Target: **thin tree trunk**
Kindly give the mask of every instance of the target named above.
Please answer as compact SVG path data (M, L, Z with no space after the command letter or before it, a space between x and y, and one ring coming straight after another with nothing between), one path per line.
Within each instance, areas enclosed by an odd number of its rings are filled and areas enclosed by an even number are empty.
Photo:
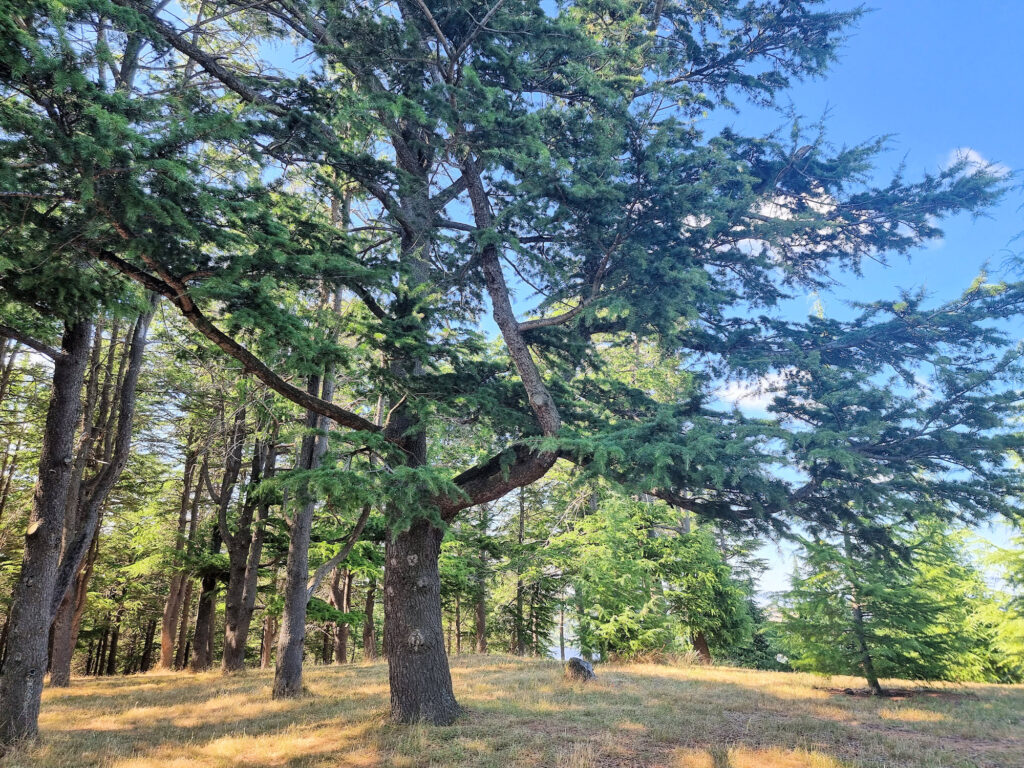
M518 543L516 570L515 625L514 650L517 655L525 655L525 630L523 610L524 606L524 586L522 576L522 549L524 541L525 515L525 490L521 487L518 491L519 510L517 543Z
M872 695L881 696L884 692L881 686L874 667L873 658L867 642L867 635L859 585L858 580L852 572L848 569L847 576L850 586L852 601L852 619L854 636L856 640L860 664ZM848 529L844 526L843 532L844 552L848 561L852 560L854 555L851 537Z
M123 606L120 605L115 615L113 627L111 631L108 658L106 666L106 676L113 676L116 672L116 662L121 624L124 610Z
M331 584L331 604L338 610L347 614L351 609L351 593L353 577L352 573L347 569L336 568L334 578ZM333 639L333 656L335 664L345 664L348 660L348 644L350 632L350 625L346 622L335 622L332 633Z
M61 542L73 461L74 437L81 406L80 397L89 356L91 322L79 321L67 325L62 342L62 354L54 363L53 381L41 448L38 478L26 535L20 575L14 589L8 637L9 649L0 681L0 748L35 736L38 731L38 717L47 659L47 641L53 617L52 606L57 583Z
M187 578L185 573L178 571L172 577L169 591L164 607L161 625L161 647L159 669L170 670L175 666L175 637L184 598ZM197 481L194 496L192 490L192 486L197 465L197 457L191 449L194 433L190 430L186 447L183 486L180 498L179 514L175 544L175 553L184 551L187 541L186 528L192 529L190 522L195 520L198 512L200 485Z
M559 621L559 636L560 658L563 662L565 659L565 645L564 622L564 603L560 604Z
M456 649L456 654L461 654L461 639L462 635L461 626L461 612L460 614L461 607L460 598L457 594L456 598L455 613L455 627Z
M269 516L269 503L253 500L256 516L251 525L243 518L244 526L240 526L234 540L232 569L225 604L225 638L222 665L224 672L244 669L246 649L258 590L259 564L262 553L266 523ZM250 488L264 478L273 477L277 451L275 430L267 445L258 440L254 459L253 472L250 476ZM231 580L239 577L241 581L240 595L235 593L235 587ZM244 536L248 536L247 544L243 546Z
M363 657L365 661L375 660L377 657L377 646L375 633L374 618L376 579L372 578L369 581L365 598L363 632Z
M193 580L188 578L185 585L180 616L180 624L178 632L177 648L174 665L176 669L184 669L188 662L190 645L188 639L188 632L190 624L193 587Z
M92 671L95 676L100 676L103 672L103 667L106 657L108 638L110 630L110 615L108 611L103 626L103 630L97 650L95 659L95 663Z
M147 623L144 645L139 667L140 672L146 673L151 668L157 622L154 618Z
M270 667L272 660L274 640L276 633L276 622L272 616L268 615L264 617L263 626L263 633L261 646L260 665L261 669L266 669Z
M485 582L481 579L480 583L477 586L477 590L475 602L475 646L477 654L485 654L487 651L486 602Z
M284 606L278 643L277 660L272 694L273 698L285 698L299 695L302 690L302 663L306 626L306 614L308 603L307 581L309 577L308 557L313 515L316 504L307 489L297 500L298 507L291 523L284 590ZM299 467L306 470L317 469L327 449L327 419L313 412L308 412L306 420L307 433L302 440ZM334 384L332 372L326 371L321 388L317 377L311 377L309 391L314 395L320 389L322 399L329 402L333 399Z

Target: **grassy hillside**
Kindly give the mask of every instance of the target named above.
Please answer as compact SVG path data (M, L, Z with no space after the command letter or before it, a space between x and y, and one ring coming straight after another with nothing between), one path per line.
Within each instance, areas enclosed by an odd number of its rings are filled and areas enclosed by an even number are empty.
M181 768L199 766L338 766L540 768L584 768L588 766L663 766L667 768L832 768L851 766L935 767L940 766L1024 766L1024 686L950 686L934 692L917 689L899 697L877 700L842 692L857 680L732 669L636 665L598 668L599 682L583 685L562 680L559 663L495 656L454 659L455 686L467 712L456 726L444 729L394 726L386 723L386 669L384 664L310 668L307 673L308 698L276 703L269 699L270 676L259 672L224 679L219 673L150 675L74 682L70 690L46 692L40 726L45 735L38 745L0 760L1 767Z

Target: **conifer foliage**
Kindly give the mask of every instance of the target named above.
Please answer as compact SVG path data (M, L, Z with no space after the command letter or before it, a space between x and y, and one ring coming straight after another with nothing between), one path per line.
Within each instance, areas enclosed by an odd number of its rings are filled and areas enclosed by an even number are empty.
M322 579L352 552L364 529L384 546L382 581L365 576L366 617L380 595L394 719L449 724L460 713L446 658L442 602L476 600L484 636L486 556L441 591L442 540L452 525L544 477L561 458L588 479L651 495L729 533L784 532L795 521L814 530L842 530L876 548L900 550L890 525L923 504L947 519L975 520L1008 509L1017 478L1002 457L1010 444L1004 422L1014 396L1001 384L1017 370L1018 354L991 320L1019 312L1024 286L979 281L958 301L935 309L918 296L880 298L853 321L781 319L776 309L792 293L823 288L868 258L907 253L938 235L942 216L982 210L998 198L1005 183L992 169L960 163L919 179L874 180L884 141L834 148L822 133L761 136L703 126L710 111L777 104L793 81L823 75L860 10L830 11L818 0L699 1L400 0L378 4L308 0L169 4L138 0L0 0L0 332L56 359L54 393L42 445L56 463L67 453L86 361L73 355L97 313L149 306L135 291L162 298L187 342L221 358L259 397L237 393L215 432L185 440L176 559L210 548L199 597L204 630L190 651L209 665L217 595L225 578L230 616L225 669L238 667L261 584L257 571L264 547L280 568L261 586L283 596L279 614L267 609L263 635L280 623L275 696L298 695L310 600ZM742 598L710 540L698 530L659 538L656 519L602 528L595 520L594 535L648 537L660 570L648 586L698 642L729 645L743 636ZM782 380L770 420L713 407L716 388L728 379ZM38 652L22 673L14 655L4 668L4 686L38 676L23 716L0 702L0 742L32 735L43 671ZM50 458L43 456L36 516L60 523L67 494L45 480ZM161 623L168 642L192 599L180 577ZM648 629L633 621L599 643L608 652L640 643ZM49 528L38 541L47 563L59 554L61 536ZM317 620L349 624L351 594ZM535 636L555 620L537 606ZM526 644L522 610L516 610L517 649ZM517 601L525 601L527 568L520 562ZM202 508L216 510L206 532L198 524ZM15 634L26 609L15 607L9 621ZM24 563L37 556L29 531ZM558 592L553 571L542 591Z

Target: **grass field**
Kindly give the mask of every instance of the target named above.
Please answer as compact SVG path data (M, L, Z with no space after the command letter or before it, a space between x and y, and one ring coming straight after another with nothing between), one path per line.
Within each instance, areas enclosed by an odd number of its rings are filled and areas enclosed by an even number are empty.
M663 766L667 768L832 768L855 766L918 768L945 766L1024 767L1024 686L947 686L937 690L915 689L903 697L876 699L845 694L841 689L861 685L858 680L733 669L642 665L599 667L599 681L587 684L565 682L557 662L496 657L463 656L452 660L456 691L467 712L453 728L395 726L386 721L386 668L383 664L308 668L308 697L286 702L270 701L270 675L254 671L240 676L168 674L74 681L70 689L45 692L39 743L0 760L2 768L27 767L183 768L189 766L380 766L414 768L432 766L582 768L589 766Z

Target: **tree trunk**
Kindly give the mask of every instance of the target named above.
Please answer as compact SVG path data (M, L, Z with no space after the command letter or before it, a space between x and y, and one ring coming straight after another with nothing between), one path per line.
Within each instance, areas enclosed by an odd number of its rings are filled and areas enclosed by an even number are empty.
M559 638L560 658L563 662L565 659L565 645L564 622L564 603L560 605L559 620Z
M353 576L348 569L336 568L331 585L331 604L338 610L346 613L350 611L351 592ZM348 659L348 645L350 630L348 622L335 622L333 629L333 656L335 664L346 664Z
M477 589L475 604L475 642L476 652L484 655L487 651L486 603L486 593L482 580Z
M151 668L157 621L154 618L147 623L144 645L139 667L139 671L145 673Z
M859 585L859 581L851 569L847 569L846 575L849 583L852 600L852 614L853 632L856 639L861 668L872 694L878 696L883 695L883 690L878 679L874 666L871 652L867 643L867 635ZM844 553L849 563L854 559L851 536L848 528L844 526L843 531Z
M706 637L703 632L693 632L692 641L694 648L703 664L711 664L713 660L707 641Z
M110 638L108 656L106 667L106 675L109 676L116 674L116 662L121 624L124 610L123 606L120 605L115 615L113 627L111 631Z
M188 631L190 627L193 586L192 578L187 578L185 584L178 633L177 648L174 661L175 669L184 669L188 662L190 644L188 640Z
M170 670L175 666L175 637L184 600L187 577L184 572L176 572L172 577L169 591L164 607L161 625L161 648L159 669ZM201 484L196 481L194 495L191 490L197 465L196 456L190 447L194 438L194 433L190 430L186 447L183 486L180 502L175 549L176 553L183 552L189 540L186 529L191 533L197 516L201 489Z
M457 594L456 598L455 613L455 627L456 649L456 654L461 654L461 639L462 635L461 626L461 607L460 598Z
M375 633L374 618L376 579L371 578L368 583L365 601L363 631L363 657L365 661L375 660L377 657L377 646Z
M225 636L222 669L226 672L244 669L246 648L257 597L260 559L262 555L266 522L269 516L269 503L255 501L256 517L251 526L242 516L245 523L235 535L231 551L232 563L225 605ZM261 478L273 477L276 458L276 431L267 446L258 441L254 459L254 471L250 476L250 487L254 487ZM235 585L237 580L241 581L240 589Z
M384 597L385 619L385 653L388 658L392 718L399 722L410 723L422 721L437 725L452 724L460 711L453 692L441 623L440 582L438 560L443 532L425 520L419 519L406 531L392 535L387 541Z
M516 567L516 588L514 624L515 628L514 651L519 656L525 655L524 590L522 575L522 552L524 540L525 518L525 490L521 487L518 491L519 510L518 525L518 543Z
M216 618L217 591L218 581L216 574L205 574L201 583L201 590L193 638L193 657L191 667L193 673L208 670L212 664L213 652L213 641ZM218 534L213 537L219 550L220 543Z
M62 603L53 626L53 647L51 652L50 685L54 687L67 687L70 683L70 671L73 654L77 644L82 620L87 603L88 587L98 554L99 536L94 536L84 567L76 578L74 589L68 595Z
M103 668L106 657L107 644L110 628L110 615L109 611L104 621L102 634L98 645L92 673L96 676L101 676L103 672Z
M284 606L278 643L277 660L272 695L274 699L298 696L302 690L302 669L308 600L307 583L309 576L308 557L313 515L317 501L309 495L309 486L298 500L298 508L291 523L284 590ZM306 420L307 433L302 442L299 467L308 470L317 469L327 448L327 419L309 411ZM329 402L333 399L333 376L329 371L325 374L322 389L316 376L310 379L309 391L314 395L320 389L322 398Z
M81 321L67 325L62 342L62 355L54 363L53 381L41 448L38 478L25 541L21 572L14 589L8 636L9 649L0 681L0 748L34 736L38 733L38 717L47 659L47 642L53 615L51 611L58 574L61 541L72 469L75 431L79 417L81 402L80 398L90 349L91 322Z
M274 638L276 634L276 622L272 616L266 615L263 621L263 629L261 646L260 665L261 669L266 669L270 667L272 660Z

